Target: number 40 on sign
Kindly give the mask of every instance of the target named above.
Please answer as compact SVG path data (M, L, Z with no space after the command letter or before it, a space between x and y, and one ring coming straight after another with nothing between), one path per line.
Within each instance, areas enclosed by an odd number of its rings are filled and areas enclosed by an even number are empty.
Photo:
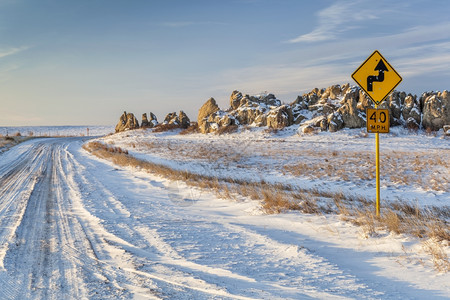
M377 109L367 108L366 115L367 113L367 132L370 133L389 133L389 113L388 109Z

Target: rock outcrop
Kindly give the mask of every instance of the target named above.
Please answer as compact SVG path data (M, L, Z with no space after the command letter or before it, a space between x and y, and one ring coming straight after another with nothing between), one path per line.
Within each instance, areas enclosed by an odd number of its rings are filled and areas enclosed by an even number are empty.
M308 118L306 112L308 108L308 101L304 98L306 97L298 96L294 102L290 104L293 120L293 124L299 124L304 120Z
M236 109L229 111L236 119L240 124L245 125L249 125L255 123L256 126L266 126L266 118L262 116L269 110L266 104L258 98L253 96L244 95L241 100L239 105Z
M404 121L402 116L403 104L405 100L406 96L407 95L403 92L394 91L385 99L381 105L379 105L379 108L388 109L390 118L390 126L394 126L403 125Z
M230 95L230 108L226 111L221 111L213 98L208 100L199 111L198 121L200 132L207 133L216 131L225 126L238 125L265 126L272 128L279 129L296 124L301 124L306 121L317 118L321 121L317 123L318 130L325 130L336 131L345 127L356 128L365 126L365 109L371 105L370 99L361 96L362 92L356 87L350 88L349 84L341 86L334 85L326 89L314 89L310 92L298 97L292 104L284 104L271 93L257 96L251 96L236 90Z
M157 117L151 112L150 111L149 118L150 119L147 119L147 115L145 112L142 116L141 128L153 128L158 125Z
M142 115L141 128L149 128L150 124L149 126L149 122L147 118L147 114L145 113Z
M367 95L358 87L346 84L342 85L333 85L324 89L315 89L298 97L291 104L284 104L272 94L266 92L261 95L251 96L236 90L231 93L230 100L230 107L226 110L221 110L213 97L208 99L199 110L197 120L198 130L203 133L220 132L230 132L239 125L246 125L258 127L265 126L276 129L281 129L293 125L299 126L298 133L326 131L334 132L346 128L362 128L366 126L366 109L375 107L373 103ZM447 91L423 93L419 100L413 95L403 92L393 91L379 107L388 109L390 117L390 126L400 125L411 130L423 129L437 131L450 124L450 96ZM167 115L162 124L165 130L173 128L188 128L191 122L184 112L180 110L179 114L174 112ZM133 114L123 113L116 127L116 132L139 128L139 124ZM142 128L154 128L158 123L155 115L150 112L149 119L145 112L142 117Z
M334 85L329 87L321 94L320 98L323 99L327 99L336 100L341 94L341 89L340 85Z
M310 92L298 97L291 105L294 124L302 124L314 127L312 120L317 117L323 115L327 115L327 120L321 123L320 129L333 132L345 128L360 128L365 127L366 121L366 109L374 107L373 103L367 95L358 87L350 87L347 83L339 89L337 85L324 89L314 89ZM401 125L412 130L417 130L420 128L428 129L433 131L440 130L445 125L450 123L449 109L450 105L450 96L447 91L434 93L424 93L419 101L417 97L404 92L394 91L387 98L379 107L388 109L390 114L390 126L396 126ZM299 129L299 133L303 131L305 126Z
M292 116L292 111L288 105L281 105L283 106L279 106L274 109L270 110L267 114L266 121L267 125L269 128L280 129L291 125L293 117Z
M347 89L347 90L341 102L342 106L337 110L341 115L343 122L343 126L349 128L360 128L365 126L366 122L366 115L365 111L361 109L361 104L358 109L358 104L360 97L360 93L359 89L355 88Z
M211 116L220 110L220 109L216 102L214 98L209 98L203 105L200 109L198 115L197 121L199 130L203 133L207 133L210 132L210 127L211 129L210 123L212 123L211 120L210 116Z
M420 106L416 96L408 95L409 96L405 97L402 111L402 116L401 116L405 123L405 127L412 130L418 130L420 127L421 121L421 117Z
M133 113L128 113L128 115L125 111L121 116L118 123L115 128L115 133L120 132L128 130L137 129L139 128L139 124L137 119L136 118Z
M178 116L176 112L171 112L173 113L168 113L165 118L163 122L163 124L175 125L179 125L180 123Z
M185 115L184 111L180 111L178 115L176 114L178 113L174 112L167 114L164 120L163 124L173 125L177 127L185 129L189 127L190 125L190 120L186 114Z
M184 129L188 128L190 125L190 120L186 114L185 115L184 111L180 111L178 116L179 120L180 127Z
M450 125L450 96L447 90L442 92L432 93L424 93L420 99L420 103L422 104L423 108L423 115L422 122L423 128L431 130L436 131L440 129L445 125Z
M236 90L234 91L233 91L230 97L230 107L233 109L237 109L239 107L240 103L240 102L243 97L242 93Z
M450 136L450 125L444 125L443 129L445 137L446 136Z
M272 94L265 94L257 96L243 95L241 92L234 90L230 97L230 107L226 112L220 109L212 97L199 109L198 120L199 131L203 133L216 132L220 130L224 130L228 127L238 125L268 126L274 128L281 128L292 125L292 111L289 105L281 105L281 101Z
M339 112L335 112L333 113L328 115L327 120L328 126L328 130L331 132L335 132L341 130L343 127L344 129L344 122L342 114Z
M205 133L216 132L220 130L224 130L226 128L231 126L238 125L239 123L235 118L234 116L222 110L219 110L214 113L208 116L207 120L204 126L205 127L199 127L201 132Z
M150 115L150 117L148 121L149 123L149 125L151 128L156 126L157 124L158 126L158 123L156 115L151 112L150 113L149 117Z

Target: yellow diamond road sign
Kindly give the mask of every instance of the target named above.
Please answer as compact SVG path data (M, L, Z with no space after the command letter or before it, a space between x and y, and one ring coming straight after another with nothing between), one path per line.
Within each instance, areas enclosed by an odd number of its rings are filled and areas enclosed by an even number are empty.
M379 52L376 49L352 75L352 77L371 99L376 105L381 104L384 99L393 91L402 80L402 78Z

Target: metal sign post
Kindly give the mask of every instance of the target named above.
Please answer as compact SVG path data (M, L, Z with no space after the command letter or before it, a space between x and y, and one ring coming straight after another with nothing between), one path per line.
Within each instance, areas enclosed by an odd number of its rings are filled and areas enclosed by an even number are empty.
M380 164L379 145L379 132L375 132L376 148L376 216L379 217L380 215ZM377 109L379 105L375 105L375 109Z
M367 109L366 113L367 119L367 132L371 133L375 133L376 153L376 216L380 217L380 176L379 133L389 133L389 111L386 109L378 109L378 107L402 80L401 76L394 69L381 54L379 51L375 50L361 65L351 76L356 82L375 104L375 109Z

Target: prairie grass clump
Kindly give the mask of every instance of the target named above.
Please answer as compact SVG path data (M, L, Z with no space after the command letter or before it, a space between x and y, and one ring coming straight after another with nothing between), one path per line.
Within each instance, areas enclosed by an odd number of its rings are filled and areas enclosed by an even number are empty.
M191 122L190 126L187 128L179 132L181 133L178 134L183 135L198 133L199 132L198 123L196 122Z
M263 202L262 206L265 211L270 214L284 212L290 210L301 210L301 208L297 202L293 200L292 196L287 192L276 188L266 189L262 190Z
M351 222L356 225L361 226L366 237L367 238L370 236L376 236L377 234L377 222L376 217L372 210L366 207L365 208L359 209L354 212L355 215L351 214L348 215Z
M180 125L176 124L170 124L160 123L153 128L153 132L164 132L172 130L179 129L181 128Z
M125 149L125 150L119 147L112 146L103 144L104 143L96 142L92 142L88 144L86 144L88 145L83 147L91 152L97 152L95 153L102 152L115 153L129 155L128 150Z
M310 194L309 192L303 191L295 192L295 190L292 194L293 198L296 199L297 205L297 210L304 212L302 213L315 214L319 214L323 210L317 203L317 199Z
M188 170L176 170L166 166L140 160L128 154L128 150L94 141L84 145L84 149L99 157L110 160L120 166L136 168L172 180L184 182L188 185L211 190L221 197L232 199L240 199L244 197L261 202L261 209L268 214L275 214L290 211L297 211L310 214L338 214L342 220L361 227L366 238L386 233L411 235L420 239L426 252L431 255L435 268L440 271L446 272L450 271L450 261L443 248L450 242L450 231L449 227L450 209L446 206L438 208L425 208L403 201L396 201L390 202L382 209L380 217L376 216L373 199L353 195L340 191L336 192L317 188L309 189L303 189L285 184L274 184L263 181L254 181L238 180L226 177L208 176L194 173ZM292 171L290 166L284 169L299 174L312 172L310 163L298 163ZM201 149L195 154L204 159L209 155L215 156L213 147L208 150L206 147ZM153 148L158 146L153 143L141 146L139 142L139 147ZM165 144L170 149L169 145Z
M443 273L450 272L450 261L448 256L441 245L436 241L432 239L428 239L430 240L425 240L422 244L423 248L425 251L427 253L431 256L435 269Z
M382 215L382 219L381 222L385 224L386 228L391 232L395 232L393 233L399 234L404 231L402 230L402 224L403 218L401 218L399 214L390 209L389 209Z

